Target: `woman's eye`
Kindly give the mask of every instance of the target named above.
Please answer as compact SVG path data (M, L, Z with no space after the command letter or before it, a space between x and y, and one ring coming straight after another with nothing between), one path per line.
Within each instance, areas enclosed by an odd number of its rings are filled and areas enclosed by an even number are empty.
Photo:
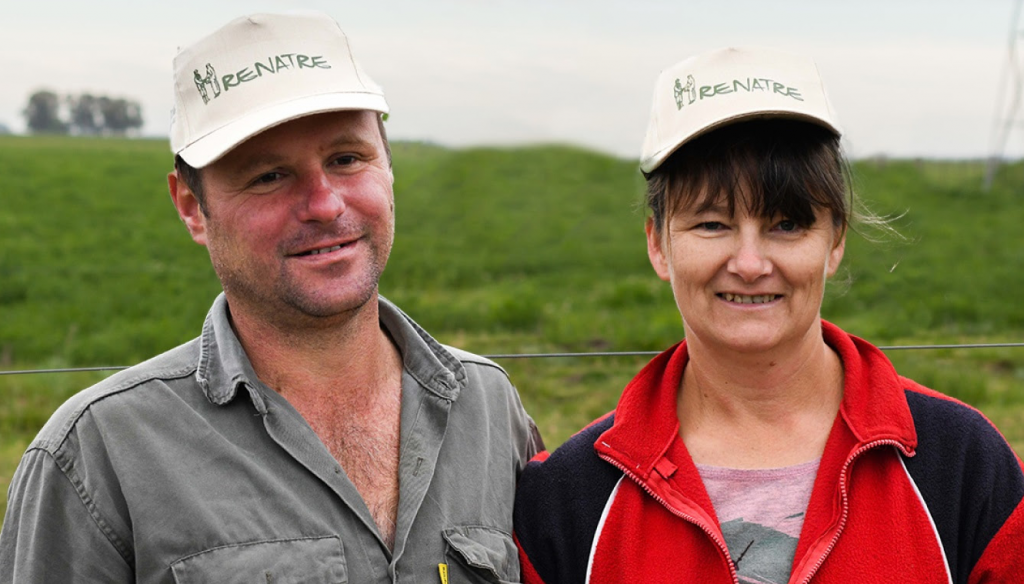
M795 231L799 229L799 227L795 221L786 219L788 220L783 220L778 223L777 227L780 231L787 232L791 232Z
M698 228L703 230L710 231L717 231L722 229L725 227L722 223L715 221L709 221L698 224Z

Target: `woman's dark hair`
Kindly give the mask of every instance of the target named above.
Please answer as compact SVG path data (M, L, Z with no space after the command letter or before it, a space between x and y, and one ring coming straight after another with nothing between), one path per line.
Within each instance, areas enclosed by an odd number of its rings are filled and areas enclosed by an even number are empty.
M738 203L747 206L747 212L760 217L785 217L803 227L813 225L817 211L826 211L841 234L845 233L853 213L852 191L849 187L849 167L840 149L840 138L827 129L812 123L788 119L768 119L735 123L707 133L685 144L647 177L647 205L652 211L655 228L660 233L668 219L682 208L693 208L700 212L720 202L726 203L732 215Z

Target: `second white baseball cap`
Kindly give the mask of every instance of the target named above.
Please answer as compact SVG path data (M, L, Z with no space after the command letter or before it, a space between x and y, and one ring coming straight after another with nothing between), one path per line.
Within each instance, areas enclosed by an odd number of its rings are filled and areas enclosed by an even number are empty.
M641 155L641 171L651 173L684 144L705 133L728 124L755 118L790 118L816 123L841 136L841 130L827 96L816 65L809 57L773 49L727 48L692 57L680 62L661 73L656 82L650 119Z

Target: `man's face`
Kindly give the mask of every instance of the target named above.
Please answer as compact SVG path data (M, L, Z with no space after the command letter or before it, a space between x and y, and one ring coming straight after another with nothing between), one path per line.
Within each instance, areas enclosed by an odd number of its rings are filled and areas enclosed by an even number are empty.
M394 229L392 174L374 112L348 111L311 115L274 127L248 140L202 170L207 212L203 214L182 181L171 175L172 196L195 241L207 246L214 268L223 286L234 314L240 310L270 323L324 323L331 317L346 317L373 299L392 246Z

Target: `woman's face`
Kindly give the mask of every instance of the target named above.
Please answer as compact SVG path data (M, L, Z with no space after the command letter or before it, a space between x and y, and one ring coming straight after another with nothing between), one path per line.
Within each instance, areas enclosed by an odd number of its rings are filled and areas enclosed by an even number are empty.
M831 224L829 213L818 211L814 224L803 228L784 217L767 218L750 215L742 201L737 201L734 215L730 215L726 202L721 200L706 211L682 208L666 220L659 234L650 218L646 227L649 258L659 277L671 283L677 306L682 316L687 342L694 348L752 353L797 346L810 335L820 335L820 311L826 279L835 273L843 256L845 237Z

